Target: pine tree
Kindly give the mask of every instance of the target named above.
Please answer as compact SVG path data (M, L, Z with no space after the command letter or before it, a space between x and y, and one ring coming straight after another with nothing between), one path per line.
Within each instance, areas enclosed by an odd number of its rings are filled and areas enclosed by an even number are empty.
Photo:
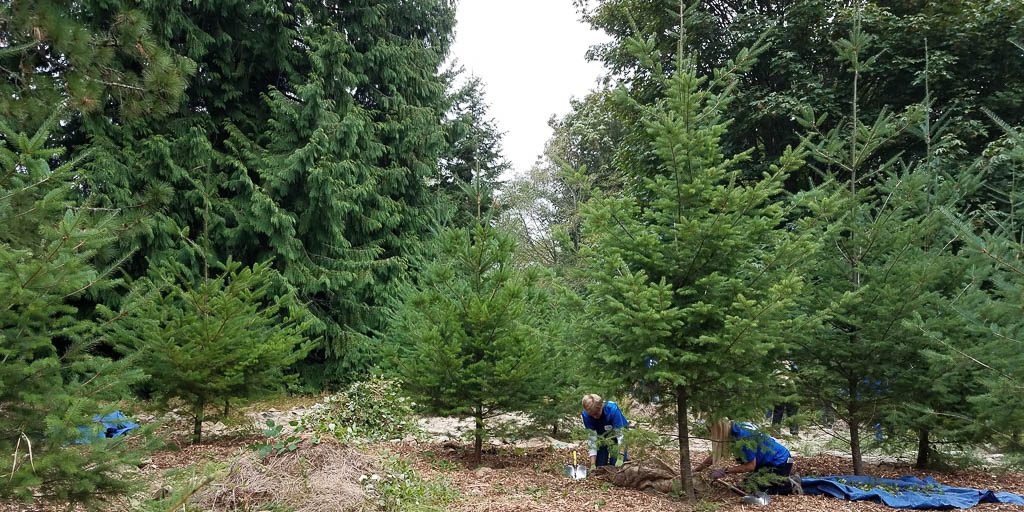
M541 407L552 394L554 363L548 337L558 330L546 331L543 319L550 318L551 293L545 284L546 274L538 267L517 268L514 261L515 241L511 235L496 229L481 219L474 226L445 229L437 239L436 257L425 264L415 283L406 290L391 327L390 340L399 350L401 372L408 389L415 399L432 413L472 418L474 422L474 458L479 463L488 420L502 413L517 411L529 413Z
M0 496L30 500L37 496L58 502L95 503L135 488L136 481L122 471L124 465L137 462L139 454L121 439L98 439L88 444L75 444L84 434L78 428L93 425L92 416L110 411L111 403L123 397L129 385L143 377L127 360L116 362L89 354L98 339L97 325L81 315L76 303L96 290L112 285L105 270L94 265L95 256L117 236L115 215L75 204L76 166L82 157L52 169L48 163L64 157L60 148L50 147L49 134L61 118L59 109L31 136L16 132L0 120L0 222L5 227L0 233L0 373L0 451L13 457L13 467L0 478Z
M605 197L590 205L585 217L585 235L592 243L584 249L592 263L589 314L594 319L599 359L605 375L619 376L628 386L642 380L661 386L674 404L680 451L679 466L684 494L692 499L689 414L696 411L720 415L748 413L763 397L778 356L785 347L783 332L801 321L793 300L803 285L792 266L809 248L807 241L786 232L787 205L782 199L782 185L788 173L803 165L799 151L791 151L756 180L742 180L737 165L749 157L749 152L726 157L719 144L730 122L721 113L733 96L735 77L730 71L716 72L713 78L700 77L692 59L680 52L674 71L662 84L665 95L650 107L631 102L625 92L619 95L637 118L646 120L643 131L626 136L633 143L618 150L634 152L627 161L634 165L620 169L628 188L622 198ZM651 40L632 39L630 45L654 77L666 77ZM732 70L746 69L757 52L743 51L738 55Z
M185 86L185 76L194 69L191 62L172 52L153 35L146 17L136 10L100 7L91 2L81 2L72 7L65 2L50 0L23 1L0 4L0 33L5 45L0 51L0 65L6 78L0 82L0 114L11 128L31 132L37 128L57 104L79 112L97 112L113 110L130 117L145 115L160 116L175 110Z
M172 399L180 399L189 405L194 424L192 442L200 443L206 406L224 403L233 398L250 397L259 392L283 388L287 381L285 369L304 357L310 348L303 334L309 326L292 314L294 296L267 297L276 274L265 264L242 268L240 264L229 260L220 275L193 283L184 267L162 269L149 281L137 282L122 311L106 313L112 317L125 317L124 321L114 323L108 336L119 349L134 360L134 364L148 375L156 397L164 406Z

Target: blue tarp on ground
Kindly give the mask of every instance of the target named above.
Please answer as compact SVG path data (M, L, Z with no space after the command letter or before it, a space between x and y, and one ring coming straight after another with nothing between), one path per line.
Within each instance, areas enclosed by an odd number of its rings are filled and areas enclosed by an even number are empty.
M75 441L75 444L86 444L97 438L103 437L108 438L118 437L132 430L140 427L140 425L129 420L121 411L116 411L103 416L97 415L93 417L93 421L102 425L103 429L98 434L94 434L95 428L91 426L85 427L79 427L79 431L82 432L82 437Z
M832 476L801 479L804 493L815 495L830 495L837 498L855 501L860 500L879 502L894 508L911 509L950 509L955 508L966 509L981 503L1003 503L1024 505L1024 497L1012 493L944 486L930 477L923 479L911 476L907 476L897 479L886 479L864 476Z

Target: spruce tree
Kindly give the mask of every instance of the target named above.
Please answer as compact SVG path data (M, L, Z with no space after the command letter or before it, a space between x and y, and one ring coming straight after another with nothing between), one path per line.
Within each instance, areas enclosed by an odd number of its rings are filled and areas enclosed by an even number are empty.
M549 337L558 331L546 332L543 319L551 319L549 277L537 266L518 268L514 262L515 242L512 236L493 227L480 217L475 225L462 228L448 228L439 234L434 258L425 263L415 282L402 294L402 301L395 313L389 337L399 351L401 374L410 393L428 412L474 419L474 459L480 461L483 440L489 429L488 420L502 413L517 411L530 413L544 406L545 398L551 397L555 363Z
M467 76L461 85L448 93L451 104L446 115L446 147L440 156L436 188L447 195L445 202L456 209L453 213L457 223L468 225L475 223L476 201L464 191L475 179L477 188L491 194L497 192L503 184L501 180L503 173L511 169L511 165L502 154L502 133L489 113L485 97L485 85L479 77ZM482 199L485 214L497 204L491 196ZM459 79L462 73L459 69L449 80L453 82Z
M266 263L248 268L229 260L220 275L194 283L184 267L161 268L150 280L137 282L122 311L107 315L126 319L113 323L108 338L124 353L133 359L135 365L148 375L150 387L161 404L166 405L173 399L180 399L188 405L194 422L192 442L200 443L206 406L222 404L233 398L251 397L259 392L282 389L288 381L285 370L306 355L310 347L302 333L309 327L294 315L294 297L290 295L270 297L268 291L276 276Z
M902 113L882 112L866 123L859 109L863 85L879 55L870 56L873 37L863 31L856 11L850 36L834 43L841 59L847 65L851 80L849 114L832 130L821 129L823 117L807 110L802 120L812 133L807 140L824 181L815 191L809 214L820 220L821 251L814 256L815 286L808 288L805 307L822 312L826 319L819 329L803 331L794 341L801 347L797 357L804 394L813 404L825 404L848 425L854 474L863 474L864 427L875 427L884 436L899 435L898 427L914 429L922 447L927 448L929 429L941 425L928 415L953 413L964 389L970 386L971 375L953 373L938 386L935 382L952 368L944 355L949 351L928 332L940 329L953 338L960 329L950 315L950 298L963 289L964 271L961 261L949 252L951 241L945 231L939 207L957 205L971 184L941 173L932 161L904 165L900 160L880 158L882 151L925 118L924 140L934 135L928 125L930 102Z
M79 158L52 169L49 163L65 157L61 148L52 147L49 134L61 119L59 109L32 136L16 132L0 120L0 225L0 312L0 452L14 460L0 480L0 497L29 500L41 498L57 502L94 504L135 488L135 480L122 472L125 464L138 462L138 453L126 445L124 439L97 439L88 444L77 444L84 434L80 427L91 430L94 415L110 412L112 403L126 395L128 386L143 377L127 360L116 362L89 354L99 338L98 327L77 306L82 298L114 283L107 278L108 270L95 265L96 254L116 239L116 215L75 204Z
M585 215L585 236L591 242L584 250L592 265L588 314L594 319L598 358L604 375L621 378L627 386L642 380L661 386L674 409L679 442L679 463L683 494L692 500L689 415L695 411L724 415L742 415L763 399L779 354L786 346L784 333L803 321L794 306L803 283L792 267L809 248L809 242L786 231L787 206L781 187L787 175L803 164L799 151L789 151L757 179L743 180L737 165L750 157L748 152L727 156L719 144L730 122L721 115L732 98L737 71L748 67L756 52L742 51L731 67L710 77L700 76L692 58L679 51L673 73L666 75L652 41L633 39L629 43L654 78L662 76L664 95L652 105L640 105L621 92L620 98L636 118L646 120L642 131L627 135L632 144L618 148L619 154L629 152L630 167L619 168L628 187L622 197L603 197L590 204Z

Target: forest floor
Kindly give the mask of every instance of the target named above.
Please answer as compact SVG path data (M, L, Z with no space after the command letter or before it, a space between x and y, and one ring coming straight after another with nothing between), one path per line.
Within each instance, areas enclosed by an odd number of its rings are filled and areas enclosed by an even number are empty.
M811 496L777 496L767 508L742 505L736 495L716 485L693 506L671 496L616 487L597 479L574 481L563 475L564 465L572 460L573 451L585 456L583 446L542 437L518 443L493 442L486 445L480 465L474 462L469 444L460 441L467 424L448 418L423 418L419 424L425 435L398 441L347 446L331 441L314 445L308 438L294 451L261 459L252 446L268 442L257 427L268 419L283 423L302 414L303 404L289 407L249 409L228 425L211 423L203 444L188 444L181 424L167 449L152 454L139 469L151 484L150 489L129 501L112 505L108 510L139 510L152 498L191 485L202 484L193 498L198 510L336 511L425 510L524 512L558 510L628 512L765 510L770 511L892 511L883 505ZM947 485L1024 493L1024 473L986 465L943 472L915 470L900 457L877 456L866 458L865 473L877 477L930 476ZM851 460L829 446L828 435L807 430L800 436L784 440L796 454L796 469L803 476L852 474ZM58 510L53 506L0 503L0 512ZM975 508L982 511L1020 510L1018 505L983 505ZM693 441L694 461L708 453L706 441ZM664 451L660 457L673 466L677 452Z

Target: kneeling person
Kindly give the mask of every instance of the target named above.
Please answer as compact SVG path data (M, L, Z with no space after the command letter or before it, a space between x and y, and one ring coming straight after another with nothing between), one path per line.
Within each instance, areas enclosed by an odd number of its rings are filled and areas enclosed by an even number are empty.
M581 415L584 426L588 431L589 436L588 443L591 467L611 465L620 466L628 459L625 448L622 430L628 427L628 423L617 404L611 401L606 402L597 394L588 394L582 398L583 411Z
M769 494L802 494L799 477L792 474L793 462L789 450L772 437L759 431L752 424L723 420L711 426L713 454L708 456L695 470L701 471L711 466L716 454L719 458L731 452L736 454L738 464L727 468L714 470L711 475L713 479L719 479L730 473L751 473L757 471L762 471L781 477L782 482L759 486Z

